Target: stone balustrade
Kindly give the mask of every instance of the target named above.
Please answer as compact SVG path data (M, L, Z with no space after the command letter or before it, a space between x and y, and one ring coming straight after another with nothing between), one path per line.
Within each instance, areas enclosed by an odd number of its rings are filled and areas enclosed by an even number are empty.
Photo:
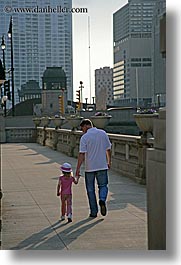
M4 125L1 129L1 142L16 142L14 143L22 142L20 143L29 142L36 142L42 145L44 145L61 152L69 156L74 157L78 157L79 148L79 144L82 133L81 131L66 129L61 129L43 126L42 128L37 126L33 128L31 127L8 127ZM152 147L154 143L148 142L144 142L142 137L138 136L126 135L118 134L114 134L108 133L109 137L112 144L112 169L118 172L124 176L129 177L137 181L138 183L145 184L146 180L146 151L148 147Z
M146 169L145 170L146 160L146 147L142 142L140 136L132 136L116 134L108 134L109 137L112 144L112 169L119 172L123 175L131 178L142 184L145 184L145 179L146 179L145 175ZM60 129L37 127L37 143L48 146L53 149L64 153L69 156L74 157L78 157L79 148L79 144L82 133L81 131L74 131L66 129Z
M6 141L4 142L15 143L23 143L30 142L28 143L35 142L36 142L36 130L35 128L23 127L6 127L5 132L5 137Z
M146 169L145 168L146 161L145 152L146 152L145 147L142 143L141 138L140 136L133 136L114 134L108 134L110 139L112 143L112 168L120 173L125 176L134 179L138 182L142 184L145 184L146 177L145 176Z

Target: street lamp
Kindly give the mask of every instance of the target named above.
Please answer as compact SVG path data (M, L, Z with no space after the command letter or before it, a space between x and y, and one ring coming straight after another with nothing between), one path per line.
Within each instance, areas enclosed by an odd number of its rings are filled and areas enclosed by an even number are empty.
M2 40L1 47L3 51L4 51L6 47L5 44L4 40L4 36L2 36Z
M83 85L83 81L80 81L80 87L79 85L80 91L80 98L81 106L81 110L83 107L83 90L84 86Z
M5 78L6 80L6 73L5 58L5 51L6 47L4 39L4 36L2 36L1 48L3 52L3 65ZM3 100L5 101L1 103L4 103L4 113L6 117L6 103L7 99L5 100ZM4 85L4 96L6 96L5 93L5 82ZM2 95L1 93L1 98L3 98Z
M1 100L2 100L3 95L1 87L3 83L4 85L5 79L5 74L1 59L0 60L0 92ZM0 103L0 117L2 113L1 108L1 102Z
M0 60L0 87L3 83L4 85L5 79L5 74L4 67L3 67L1 59Z
M86 108L87 111L88 98L85 98Z
M4 36L2 36L2 40L1 47L3 54L3 62L4 74L6 70L5 63L5 48L6 48L4 40Z
M15 103L14 105L14 65L13 50L13 19L11 15L9 27L8 36L11 40L11 73L12 89L12 115L13 117L15 113L14 112L15 108L14 110Z

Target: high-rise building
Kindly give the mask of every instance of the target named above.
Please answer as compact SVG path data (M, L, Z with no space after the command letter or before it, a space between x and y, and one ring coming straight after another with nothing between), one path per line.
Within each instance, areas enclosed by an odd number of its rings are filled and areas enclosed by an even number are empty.
M72 8L72 0L39 0L0 0L0 36L5 35L6 51L6 69L10 69L10 41L7 36L7 34L9 27L10 18L12 15L13 21L13 40L14 62L14 73L15 101L17 104L18 98L18 89L30 80L34 80L39 82L39 86L42 87L42 79L43 73L47 67L62 67L66 73L67 79L67 94L68 100L73 100L73 81L72 46L72 16L70 12L61 12L61 8Z
M148 106L152 104L153 98L153 83L152 81L154 77L153 72L154 61L153 54L153 40L154 36L153 27L153 19L156 14L156 10L158 7L157 2L165 2L165 0L128 0L128 4L123 7L113 14L113 28L114 50L113 88L114 98L116 105Z
M100 110L104 110L109 106L113 105L113 81L112 83L113 77L113 69L109 67L102 67L104 68L96 69L95 72L95 86L96 104L96 109Z
M153 104L163 106L167 105L166 104L166 1L160 0L161 1L157 1L156 6L155 14L153 18L153 37L152 48L153 46L152 53L153 64L152 71L152 100Z

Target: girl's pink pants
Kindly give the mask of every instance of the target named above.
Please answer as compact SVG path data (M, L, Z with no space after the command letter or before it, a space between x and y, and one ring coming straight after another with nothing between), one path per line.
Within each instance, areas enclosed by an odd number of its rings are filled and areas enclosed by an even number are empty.
M61 194L61 208L62 216L65 216L66 213L68 217L69 216L72 215L72 196L71 194L65 195L67 194L63 194L62 196Z

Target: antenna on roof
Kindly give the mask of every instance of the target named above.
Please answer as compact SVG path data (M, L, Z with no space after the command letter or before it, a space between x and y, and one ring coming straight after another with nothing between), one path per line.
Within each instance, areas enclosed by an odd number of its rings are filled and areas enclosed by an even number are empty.
M88 36L89 50L89 79L90 93L90 105L91 103L91 52L90 47L91 49L90 44L90 16L88 16Z

